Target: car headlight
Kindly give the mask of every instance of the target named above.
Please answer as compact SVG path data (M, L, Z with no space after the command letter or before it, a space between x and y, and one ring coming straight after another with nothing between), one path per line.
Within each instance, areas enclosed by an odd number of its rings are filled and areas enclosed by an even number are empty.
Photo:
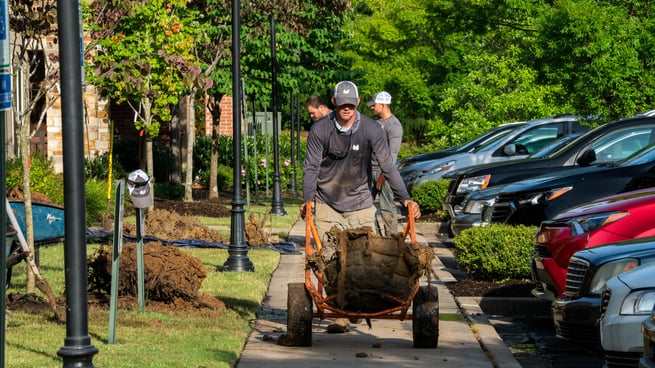
M590 284L589 291L591 294L600 295L604 289L607 280L619 274L630 270L638 266L638 260L633 258L627 258L609 262L603 265L597 270L592 279Z
M463 213L470 214L481 214L484 207L487 206L492 206L495 202L495 198L490 198L492 199L474 200L468 199L464 205Z
M630 293L624 300L621 307L620 314L623 315L646 315L650 314L655 304L655 289L647 289L645 290L641 290Z
M610 212L594 214L573 218L568 221L571 223L571 232L573 236L591 232L597 229L629 216L629 212L621 211Z
M444 162L433 167L429 170L427 171L426 175L429 175L438 173L444 171L446 171L452 168L456 161L454 160L450 160L446 162Z
M532 205L536 205L540 203L546 202L557 198L573 189L573 186L568 186L566 187L556 188L546 191L537 193L526 197L526 198L519 201L519 204L523 205L527 204Z
M487 173L487 175L476 176L462 179L457 189L456 194L462 194L470 192L474 190L486 189L490 181L491 175Z

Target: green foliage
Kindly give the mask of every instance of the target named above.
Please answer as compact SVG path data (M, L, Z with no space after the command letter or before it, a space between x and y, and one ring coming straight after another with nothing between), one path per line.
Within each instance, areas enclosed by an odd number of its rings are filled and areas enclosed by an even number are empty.
M38 152L32 152L30 159L30 175L31 191L34 193L40 193L45 195L54 203L62 206L64 201L63 186L63 175L55 173L54 166L52 160L47 159ZM9 189L23 185L23 168L20 157L7 160L7 172L6 187Z
M217 169L217 183L219 190L223 190L232 189L234 185L233 178L233 168L226 165L219 165Z
M104 154L91 158L85 158L85 178L107 179L109 178L110 158L109 152L105 152ZM118 160L112 160L111 166L113 166L112 177L115 178L123 178L127 176L127 173Z
M464 271L475 279L489 281L503 281L509 279L526 279L530 277L531 252L534 245L536 226L514 226L502 224L493 224L487 227L476 227L464 230L453 239L455 248L454 253L458 264Z
M251 136L246 137L246 150L242 149L242 173L244 189L247 180L251 190L268 190L273 189L275 171L273 145L273 137L259 134L255 137ZM218 159L218 183L219 189L227 189L232 187L233 181L232 138L227 136L220 136L218 146L219 150ZM280 185L283 190L291 189L294 169L291 163L291 141L289 132L282 132L278 138L278 150ZM209 183L211 141L210 137L202 136L196 139L194 150L194 177L200 178L200 182L207 187ZM297 184L301 182L302 176L302 162L295 162L295 169ZM301 159L304 159L305 141L303 140L300 147ZM294 141L294 156L297 154Z
M412 198L420 207L422 211L429 212L442 212L443 201L448 191L450 180L446 179L440 179L438 180L428 181L420 184L412 189Z
M185 189L183 185L179 184L175 184L155 181L153 190L155 197L165 199L180 200L184 197L184 193Z
M90 227L95 226L99 226L103 224L103 220L107 215L108 206L107 205L107 194L108 190L107 185L107 181L96 178L90 178L85 181L85 195L86 217L86 225ZM109 210L113 212L113 207L109 206Z

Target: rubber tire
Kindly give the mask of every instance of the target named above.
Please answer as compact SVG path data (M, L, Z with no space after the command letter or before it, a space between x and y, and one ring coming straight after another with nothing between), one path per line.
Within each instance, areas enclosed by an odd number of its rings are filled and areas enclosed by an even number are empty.
M310 294L306 289L304 283L288 283L287 313L287 328L286 345L291 346L312 346L312 302Z
M431 286L421 286L418 291L413 300L413 304L412 308L413 316L412 324L413 330L413 348L436 348L438 344L439 328L439 313L438 288Z

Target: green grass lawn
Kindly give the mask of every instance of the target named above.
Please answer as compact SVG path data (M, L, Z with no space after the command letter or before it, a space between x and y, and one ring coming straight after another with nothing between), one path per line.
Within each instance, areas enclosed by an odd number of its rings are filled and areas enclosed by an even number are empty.
M238 357L253 325L272 273L279 261L279 253L271 250L260 249L248 251L248 256L255 268L255 272L224 272L218 271L228 257L227 250L217 249L183 249L189 254L200 259L207 270L207 276L200 291L216 297L229 306L219 317L208 317L201 314L175 314L148 312L147 303L143 314L135 310L117 310L116 344L108 345L109 321L109 310L91 309L87 320L91 342L99 351L92 361L99 367L230 367ZM63 362L55 353L64 346L66 326L53 321L50 315L35 315L12 311L7 318L6 341L7 367L61 367ZM63 244L57 244L40 250L41 271L57 296L63 295L64 283ZM7 291L23 293L25 283L24 268L22 264L13 268L12 287ZM96 245L89 245L88 254L92 253Z
M221 272L221 267L229 257L226 249L182 249L187 253L201 260L207 271L207 276L200 291L216 297L229 307L217 317L195 314L160 313L148 311L147 303L143 314L135 310L117 310L116 343L108 345L109 321L109 310L90 309L88 319L88 330L92 345L99 349L99 353L93 357L93 364L98 367L142 368L157 367L231 367L238 358L253 326L272 274L279 261L280 253L267 249L253 249L247 253L255 268L255 272ZM63 347L66 336L66 325L52 321L52 315L35 315L17 311L8 314L6 332L6 365L13 368L32 367L61 367L63 362L56 352ZM64 267L63 244L57 244L40 249L40 271L58 297L64 295ZM287 229L296 221L300 202L285 204L288 216L272 216L272 227ZM22 262L13 268L12 285L8 292L25 293L25 268ZM200 219L204 225L230 225L230 219ZM99 245L88 245L87 254L91 255ZM265 213L266 205L249 209ZM43 296L38 290L36 295Z

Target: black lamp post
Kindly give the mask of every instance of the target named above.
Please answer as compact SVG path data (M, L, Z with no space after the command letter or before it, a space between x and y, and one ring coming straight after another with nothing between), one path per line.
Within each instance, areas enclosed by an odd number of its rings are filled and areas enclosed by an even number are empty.
M270 17L271 31L271 56L272 78L272 96L273 130L274 165L274 175L273 179L274 187L271 211L272 215L288 215L284 208L282 200L280 179L279 160L279 151L278 134L279 124L277 118L277 78L276 74L275 23L273 16Z
M232 84L233 98L232 102L233 120L233 145L234 167L233 175L234 183L234 192L232 201L231 218L231 230L230 243L228 246L228 258L222 267L226 271L254 271L254 266L247 256L248 250L248 246L245 240L245 230L244 201L241 192L242 187L241 182L241 131L240 80L240 0L232 0Z
M82 75L80 66L82 62L80 45L80 31L78 2L58 0L58 24L61 83L62 127L64 178L65 237L64 246L66 298L66 332L65 345L57 353L63 360L63 367L94 367L92 360L98 349L92 345L88 332L87 268L86 257L85 182L84 169Z

